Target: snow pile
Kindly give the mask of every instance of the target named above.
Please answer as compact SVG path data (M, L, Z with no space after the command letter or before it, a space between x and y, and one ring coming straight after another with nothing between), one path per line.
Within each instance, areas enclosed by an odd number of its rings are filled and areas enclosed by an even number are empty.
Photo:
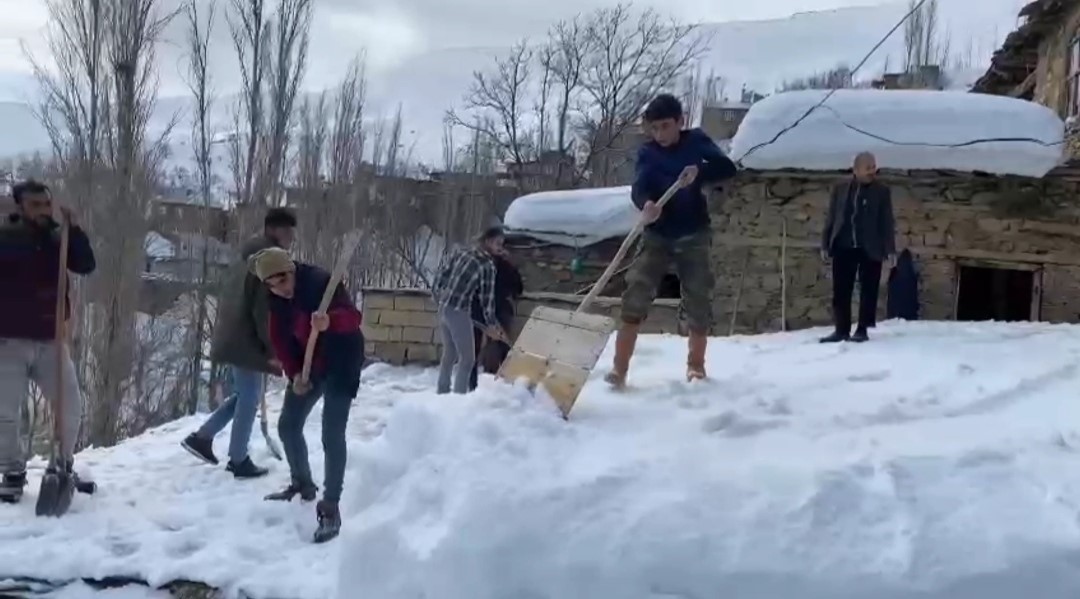
M817 331L713 341L709 356L714 382L691 386L680 381L684 339L645 337L632 370L633 389L620 396L603 389L598 368L567 425L558 419L550 405L488 381L472 396L450 400L419 394L396 404L381 438L362 447L352 475L360 478L350 497L337 597L473 599L729 597L1013 599L1019 596L1070 599L1080 595L1080 481L1077 389L1080 328L1074 326L930 323L884 323L871 344L820 346Z
M609 238L626 236L640 219L640 213L632 201L630 186L619 187L550 191L529 194L515 199L508 208L504 220L504 225L508 231L526 234L537 239L571 247L584 247Z
M750 169L840 170L849 168L856 153L869 150L877 155L879 167L893 169L936 169L1040 177L1061 163L1063 156L1064 123L1048 108L1038 104L1006 97L950 91L874 90L839 90L795 127L769 143L781 131L793 125L829 92L816 90L780 93L753 105L733 140L732 155Z

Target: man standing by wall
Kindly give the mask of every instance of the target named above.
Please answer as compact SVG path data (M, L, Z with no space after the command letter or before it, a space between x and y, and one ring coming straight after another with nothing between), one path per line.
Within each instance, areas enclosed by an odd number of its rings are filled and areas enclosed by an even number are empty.
M438 307L439 331L443 344L437 388L437 393L444 394L451 392L451 377L453 393L464 394L468 392L476 360L476 353L473 332L474 324L471 314L471 306L474 298L480 302L486 334L493 339L506 341L507 337L497 319L495 297L496 268L493 257L502 251L505 238L501 227L492 227L483 232L474 246L459 249L451 254L439 268L432 291L433 299Z
M18 209L0 228L0 352L0 502L19 502L26 482L26 467L29 430L22 430L24 411L31 379L49 402L55 403L59 394L63 401L59 453L50 465L71 488L73 456L82 414L82 397L72 359L65 346L59 366L63 371L59 377L56 344L58 302L64 302L65 319L71 319L70 297L58 298L61 226L53 217L53 199L47 186L31 180L14 186L12 193ZM80 276L92 273L97 265L87 234L73 221L71 211L63 206L57 211L68 226L67 270ZM57 380L62 380L63 390L57 388Z
M821 244L822 260L832 260L834 333L820 340L824 344L844 341L863 342L868 341L868 328L874 326L883 261L887 259L895 263L895 225L890 189L875 179L878 168L873 154L865 152L856 156L853 166L853 177L834 186L825 222ZM855 334L851 336L851 303L856 276L860 286L860 309Z
M213 438L232 420L227 469L238 479L258 478L267 474L268 470L253 464L248 452L250 437L259 405L265 391L263 384L265 374L280 375L281 365L275 357L268 328L269 318L268 298L264 285L248 268L248 258L264 249L275 247L287 250L294 240L297 218L288 208L274 208L267 212L262 233L250 239L241 246L239 259L229 269L220 294L218 316L212 341L211 360L226 365L230 396L206 421L201 428L184 439L180 444L191 454L208 463L217 465L218 461L213 451Z

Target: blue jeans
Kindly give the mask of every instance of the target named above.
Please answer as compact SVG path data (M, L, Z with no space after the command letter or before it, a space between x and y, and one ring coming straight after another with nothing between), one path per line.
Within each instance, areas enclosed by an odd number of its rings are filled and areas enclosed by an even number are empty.
M347 458L346 427L353 398L329 393L324 396L323 384L316 383L306 395L296 395L290 386L286 393L278 425L278 430L290 469L292 483L302 487L314 486L308 458L308 453L304 432L304 424L321 396L324 400L322 419L322 442L324 453L325 500L336 503L340 501Z
M229 448L229 460L234 463L240 463L248 457L248 446L258 408L264 392L263 385L263 373L236 367L228 367L226 381L230 390L230 396L207 420L197 433L200 437L211 439L224 429L231 420L232 426Z

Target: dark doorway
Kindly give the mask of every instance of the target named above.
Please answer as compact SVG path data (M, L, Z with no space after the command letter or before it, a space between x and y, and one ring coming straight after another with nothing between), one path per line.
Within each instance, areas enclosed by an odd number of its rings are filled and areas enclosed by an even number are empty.
M958 290L956 301L956 319L960 321L1026 321L1038 319L1037 276L1036 271L1004 268L960 266Z
M681 283L675 274L669 273L663 277L658 288L657 295L657 299L681 299Z

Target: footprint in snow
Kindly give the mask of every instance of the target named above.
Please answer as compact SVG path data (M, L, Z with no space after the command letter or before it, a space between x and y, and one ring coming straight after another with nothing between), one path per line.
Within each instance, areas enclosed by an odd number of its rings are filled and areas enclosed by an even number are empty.
M768 430L784 427L786 423L779 421L757 420L744 418L732 411L728 411L706 419L701 427L705 433L718 433L728 437L739 438L752 436Z
M877 371L866 373L851 375L846 379L850 382L879 382L888 379L891 375L890 371L885 370L881 371Z

